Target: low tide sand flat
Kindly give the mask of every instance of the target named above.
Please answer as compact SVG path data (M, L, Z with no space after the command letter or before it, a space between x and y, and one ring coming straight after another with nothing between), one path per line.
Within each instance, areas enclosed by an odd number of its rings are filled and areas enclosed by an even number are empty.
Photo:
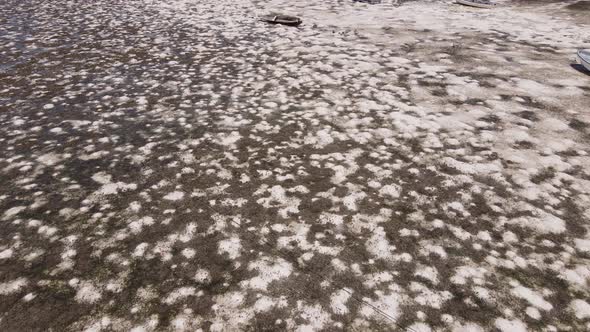
M498 5L494 3L489 1L483 0L457 0L456 2L463 5L480 8L493 8L497 6Z
M375 6L346 0L92 0L0 0L0 331L186 332L283 331L515 332L590 331L590 76L581 65L572 65L579 49L590 49L590 14L568 6L578 0L494 0L500 6L487 10L458 5L452 0L385 0ZM265 14L295 15L305 21L298 27L286 27L258 21Z

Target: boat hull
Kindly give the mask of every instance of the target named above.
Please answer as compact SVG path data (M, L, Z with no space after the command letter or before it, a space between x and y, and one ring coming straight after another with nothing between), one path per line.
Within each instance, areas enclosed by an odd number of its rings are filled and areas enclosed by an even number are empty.
M296 17L281 15L269 15L261 18L260 20L271 24L280 24L290 26L297 26L301 24L302 20Z
M496 7L496 4L490 3L489 4L483 3L479 3L467 0L456 0L457 3L460 4L473 7L482 8L492 8Z
M580 64L589 72L590 72L590 50L585 50L587 51L581 50L577 53Z

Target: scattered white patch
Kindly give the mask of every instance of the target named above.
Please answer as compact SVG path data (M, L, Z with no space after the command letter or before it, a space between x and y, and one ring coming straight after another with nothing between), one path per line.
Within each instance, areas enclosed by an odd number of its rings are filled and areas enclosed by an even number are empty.
M377 258L384 259L390 259L392 256L392 251L395 250L395 246L390 245L383 227L379 226L380 227L376 227L371 236L366 242L365 246L367 251Z
M28 302L32 301L34 299L38 296L37 295L33 293L29 293L27 294L23 297L23 301Z
M382 271L384 272L381 272L370 274L365 277L366 281L363 283L365 284L367 288L372 288L382 283L390 282L393 281L394 277L391 273L387 271Z
M367 195L366 193L362 192L354 192L344 197L342 200L343 205L349 210L354 211L356 211L358 207L357 206L357 202L362 201Z
M150 332L155 331L158 325L159 319L158 320L158 315L151 315L147 321L142 325L131 328L130 332ZM180 328L176 328L176 325L174 325L175 320L172 320L172 326L174 326L175 327L177 331L184 331L184 330Z
M263 258L253 262L248 265L248 269L257 271L259 274L251 279L242 282L243 285L252 288L262 290L266 290L269 284L273 281L285 278L291 275L293 269L292 264L282 259L277 259Z
M3 220L6 220L13 217L17 215L21 212L25 210L27 208L24 206L16 206L18 207L13 207L6 210L3 215Z
M432 332L432 330L430 326L424 323L415 323L411 325L406 329L406 332Z
M39 162L47 166L51 166L55 165L61 161L62 160L62 156L58 154L54 153L48 153L43 155L42 155L36 159L39 161Z
M196 293L196 289L193 287L180 287L171 292L164 300L164 303L169 304L173 304L177 302L190 296L194 296Z
M123 192L137 189L137 185L135 184L129 184L122 182L118 182L116 183L110 183L104 184L101 188L97 190L95 194L99 196L108 195L115 195L119 193L119 192Z
M235 259L240 256L241 249L241 245L240 240L237 236L234 236L228 239L219 241L218 246L220 255L221 254L228 254L229 258L231 259Z
M448 166L458 170L466 174L476 174L483 175L500 172L502 166L495 162L493 163L467 163L459 161L450 157L446 157L442 159L442 163Z
M241 135L236 131L232 131L232 132L228 134L224 133L221 133L217 135L217 140L216 138L215 143L228 147L235 147L235 143L236 143L241 139Z
M133 257L140 257L144 256L146 250L149 245L149 244L145 242L138 245L137 245L132 254Z
M141 203L140 203L136 201L130 203L129 208L131 211L136 212L136 213L140 211L141 207Z
M420 283L416 282L410 282L410 290L415 293L414 300L419 304L428 306L436 309L440 309L446 301L450 300L454 296L448 291L438 291L431 289Z
M325 224L331 224L337 226L342 225L344 221L344 216L330 213L323 212L319 217L319 219L320 223Z
M236 331L244 329L244 325L250 321L255 314L254 310L249 310L242 308L244 300L244 294L239 292L228 292L214 297L214 305L211 307L216 314L209 329L214 332L230 331Z
M384 312L392 319L397 319L401 313L399 307L401 302L403 298L401 294L393 292L386 294L381 291L375 291L377 298L376 300L369 298L363 298L363 302L364 301ZM362 306L360 313L367 317L375 316L379 317L380 314L378 313L372 308L368 306Z
M474 288L473 286L473 293L480 299L481 299L485 301L490 301L491 299L492 298L489 290L483 287L479 286L475 286Z
M180 313L172 320L171 324L175 331L199 331L202 329L198 328L203 325L200 317L196 317L196 318L189 314L185 313Z
M439 280L438 279L438 272L435 267L431 266L420 265L416 268L415 275L426 279L430 281L434 284L438 284Z
M145 226L149 226L154 224L154 219L151 217L144 217L132 222L128 225L131 230L131 232L135 234L139 234L143 229Z
M206 269L199 268L196 272L194 279L198 282L203 284L207 283L211 281L211 277L209 271L205 270Z
M530 306L531 307L527 307L526 312L527 315L533 319L537 320L541 318L541 314L537 308Z
M13 255L13 250L9 248L10 249L6 249L0 252L0 260L5 259L11 258Z
M266 208L270 208L277 205L282 207L279 210L279 214L284 218L288 218L290 213L299 213L299 205L301 200L295 197L287 196L286 191L284 188L278 185L276 185L267 190L270 192L270 196L258 199L256 203L260 204Z
M262 296L255 302L254 307L253 305L255 311L259 313L261 312L265 312L269 310L276 305L278 301L277 301L266 296Z
M575 299L570 303L570 307L573 311L575 315L578 319L583 319L590 318L590 304L587 302L583 300L579 299Z
M552 310L553 306L543 298L543 296L533 290L523 286L519 285L512 289L512 293L516 296L525 300L535 307L546 311Z
M298 308L300 312L300 317L307 321L307 324L302 325L298 326L295 331L299 332L316 331L320 331L331 322L330 315L329 313L323 310L322 306L318 304L314 305L302 305L298 304Z
M184 195L184 193L179 191L174 191L164 196L163 198L167 200L173 201L177 201L183 199Z
M391 198L399 198L401 189L400 186L396 185L384 185L379 191L380 195L385 196Z
M188 259L189 259L193 258L196 254L196 251L194 249L186 248L182 250L181 254Z
M351 296L351 291L347 289L342 289L333 293L330 298L330 306L332 310L335 314L342 315L346 314L350 311L346 305Z
M527 332L527 326L521 321L517 319L513 320L508 320L503 318L500 318L496 319L494 324L496 328L503 332Z
M590 240L588 239L575 239L574 242L576 246L577 250L581 251L579 252L590 253Z
M312 145L316 148L320 149L334 142L334 138L333 138L328 130L319 130L314 136L311 132L305 139L303 143Z
M83 281L77 286L79 287L76 294L75 298L78 302L91 304L99 301L102 297L100 290L96 287L89 281Z
M508 222L512 223L517 224L527 228L531 228L543 234L548 233L563 233L566 229L564 220L544 211L540 209L535 209L534 212L536 216L526 216L513 219Z
M2 283L0 283L0 295L7 295L12 294L18 292L24 287L28 284L28 280L25 278L20 277L14 280Z

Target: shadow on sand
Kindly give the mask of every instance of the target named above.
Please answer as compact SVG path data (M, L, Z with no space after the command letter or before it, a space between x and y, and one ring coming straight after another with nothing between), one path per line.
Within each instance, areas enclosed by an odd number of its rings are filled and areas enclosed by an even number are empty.
M580 64L574 63L569 65L577 71L586 75L590 76L590 71L586 70L584 66Z

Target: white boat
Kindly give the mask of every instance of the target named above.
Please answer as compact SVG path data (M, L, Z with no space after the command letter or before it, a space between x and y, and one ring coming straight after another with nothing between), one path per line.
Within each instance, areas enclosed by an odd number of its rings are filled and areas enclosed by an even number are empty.
M488 0L457 0L455 1L459 4L480 8L493 8L497 6L498 5Z
M577 52L577 56L578 56L580 62L585 69L590 72L590 49L586 49L584 50L580 50Z

